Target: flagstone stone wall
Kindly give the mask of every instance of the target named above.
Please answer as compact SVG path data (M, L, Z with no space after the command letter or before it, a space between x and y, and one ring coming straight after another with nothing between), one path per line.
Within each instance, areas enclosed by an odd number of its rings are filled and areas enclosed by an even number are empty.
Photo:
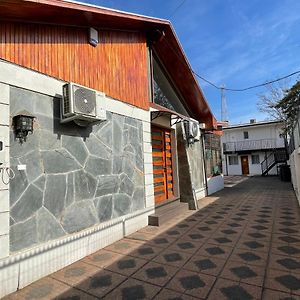
M80 127L72 123L60 124L59 115L60 99L14 87L10 87L10 112L11 116L24 109L36 116L33 134L28 136L27 141L21 144L16 140L11 130L10 137L10 164L17 176L10 182L10 251L14 252L85 229L102 222L145 208L145 195L142 121L108 112L106 121L94 125L86 128ZM26 170L18 171L17 165L26 164Z

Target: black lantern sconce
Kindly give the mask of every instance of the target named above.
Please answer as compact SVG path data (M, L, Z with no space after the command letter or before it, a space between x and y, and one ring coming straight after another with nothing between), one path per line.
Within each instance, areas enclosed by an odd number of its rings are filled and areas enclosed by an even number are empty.
M13 124L16 138L19 139L20 143L21 143L25 142L27 137L28 133L33 133L33 122L35 117L33 115L26 111L22 111L13 117Z

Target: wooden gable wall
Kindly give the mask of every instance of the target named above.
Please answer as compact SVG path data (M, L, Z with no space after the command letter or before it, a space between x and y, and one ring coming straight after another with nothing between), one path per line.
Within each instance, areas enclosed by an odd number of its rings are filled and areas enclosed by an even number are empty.
M8 23L0 22L0 58L10 61L17 64L66 81L70 81L101 91L114 98L144 109L149 109L149 91L146 36L137 32L113 31L99 30L99 44L96 48L88 44L88 29L84 28L59 26L39 24Z

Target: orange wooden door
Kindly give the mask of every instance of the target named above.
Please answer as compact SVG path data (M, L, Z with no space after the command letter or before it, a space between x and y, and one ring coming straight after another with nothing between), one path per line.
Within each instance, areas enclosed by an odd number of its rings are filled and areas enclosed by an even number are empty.
M249 173L249 167L248 156L241 156L242 173L244 175L248 175Z
M155 202L158 203L166 200L170 198L174 195L173 184L172 154L171 141L171 131L155 127L152 127L152 148L153 158L154 188Z

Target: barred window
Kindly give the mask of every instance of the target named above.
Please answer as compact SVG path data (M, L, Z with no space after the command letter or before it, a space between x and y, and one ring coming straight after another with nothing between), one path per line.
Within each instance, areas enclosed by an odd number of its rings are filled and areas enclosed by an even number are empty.
M229 165L238 165L238 156L230 156L228 157L229 159Z
M260 164L260 162L259 155L251 155L251 158L252 164Z

